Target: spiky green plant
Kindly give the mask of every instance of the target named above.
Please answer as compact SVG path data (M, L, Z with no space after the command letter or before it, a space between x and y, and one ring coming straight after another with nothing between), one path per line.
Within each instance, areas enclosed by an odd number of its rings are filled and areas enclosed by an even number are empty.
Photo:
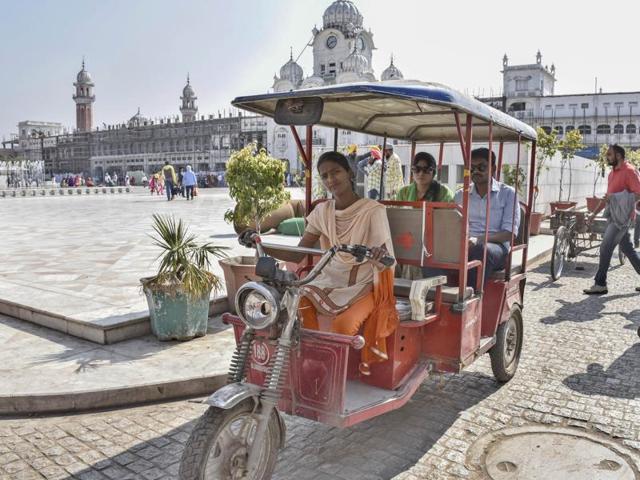
M221 258L228 256L225 251L229 248L208 243L200 245L196 243L196 236L190 233L187 227L180 218L177 222L173 216L165 216L153 214L153 228L156 234L151 236L155 245L163 250L158 257L160 264L157 274L144 282L145 286L160 290L174 296L178 293L184 294L191 299L201 298L212 290L216 293L220 288L222 283L220 278L209 271L212 257Z

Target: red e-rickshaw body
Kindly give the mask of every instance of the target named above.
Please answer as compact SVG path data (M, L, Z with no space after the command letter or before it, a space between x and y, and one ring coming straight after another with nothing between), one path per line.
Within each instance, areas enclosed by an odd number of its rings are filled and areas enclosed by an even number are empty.
M418 284L426 293L424 315L411 309L412 288L415 281L396 279L395 291L400 319L397 329L387 339L389 360L371 365L371 376L362 375L358 368L363 338L301 328L297 346L291 351L288 370L278 407L283 412L340 427L350 426L400 407L406 403L429 374L437 372L459 372L481 355L492 350L492 365L499 381L507 381L515 372L499 374L507 358L510 338L518 356L522 343L522 310L527 261L527 247L535 171L536 133L531 127L493 108L441 85L412 82L381 82L352 84L238 98L232 102L234 106L274 118L277 123L289 124L306 167L306 205L308 214L313 206L311 195L312 124L367 133L383 137L411 141L413 153L417 143L440 143L439 168L445 143L460 143L464 163L463 204L385 201L398 264L443 269L448 275ZM528 176L527 198L519 204L522 213L519 231L513 233L506 268L483 283L484 261L467 261L471 147L473 142L488 144L490 151L498 144L498 166L502 165L503 144L510 141L518 144L516 169L521 165L521 141L531 142ZM267 330L258 331L252 346L246 381L262 388L277 343ZM237 316L225 314L222 320L232 325L238 344L245 327L243 321ZM467 286L468 271L478 268L478 282L474 289ZM297 126L305 126L306 138L301 141ZM504 328L514 322L516 331ZM483 239L487 244L488 228ZM486 212L490 212L490 195Z

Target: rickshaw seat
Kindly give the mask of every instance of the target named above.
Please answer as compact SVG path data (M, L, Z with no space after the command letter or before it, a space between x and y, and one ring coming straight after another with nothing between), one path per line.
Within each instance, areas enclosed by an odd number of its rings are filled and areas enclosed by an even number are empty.
M412 280L401 278L394 278L394 294L397 297L408 297L411 289ZM442 285L442 301L446 303L458 303L458 287L449 287ZM429 289L427 296L427 301L434 301L436 292L435 289ZM474 292L473 288L467 287L465 290L465 300L471 297Z
M522 245L524 241L525 220L526 211L524 205L520 204L520 222L517 235L514 241L514 246ZM502 281L506 281L506 269L502 269L491 273L490 278L494 280ZM516 274L520 273L521 265L512 265L511 272L512 276Z

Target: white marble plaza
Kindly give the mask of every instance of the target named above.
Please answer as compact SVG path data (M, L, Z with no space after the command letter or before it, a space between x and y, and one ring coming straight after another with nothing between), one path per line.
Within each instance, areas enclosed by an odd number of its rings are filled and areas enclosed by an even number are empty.
M224 212L234 205L226 189L202 189L194 202L178 198L171 202L162 197L154 196L141 192L119 195L28 198L0 198L3 222L0 255L0 312L105 344L105 337L109 332L108 343L148 332L146 300L141 293L139 279L154 273L156 267L154 262L159 252L150 237L153 213L170 214L187 222L202 243L208 241L233 248L231 254L249 253L238 245L234 231L223 219ZM216 263L215 273L223 274Z

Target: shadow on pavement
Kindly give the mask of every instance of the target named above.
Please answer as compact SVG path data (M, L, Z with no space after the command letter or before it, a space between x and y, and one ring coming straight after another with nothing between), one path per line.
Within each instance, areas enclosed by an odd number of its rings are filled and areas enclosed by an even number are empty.
M563 382L568 388L586 395L598 395L628 399L640 398L640 378L637 373L640 369L640 343L636 343L628 349L605 370L603 365L595 363L588 365L586 372L572 375L565 378Z
M390 479L415 465L465 411L499 390L500 386L492 377L475 372L464 372L454 376L434 377L424 383L409 403L400 409L349 428L339 429L304 419L283 415L287 428L286 446L279 454L274 480L357 478L361 480L373 480ZM177 478L178 464L185 443L197 420L185 422L166 433L159 436L150 429L148 440L136 444L106 460L94 462L85 470L67 478L104 478L91 476L97 468L110 478L129 480L145 478ZM111 471L103 470L106 461L110 464Z
M561 299L555 299L560 305L553 316L548 316L540 319L540 322L547 325L555 325L566 321L570 322L581 323L597 320L604 315L616 314L616 312L604 312L607 303L619 299L628 298L637 296L637 293L630 293L626 294L593 296L584 296L584 299L577 302L572 302Z

